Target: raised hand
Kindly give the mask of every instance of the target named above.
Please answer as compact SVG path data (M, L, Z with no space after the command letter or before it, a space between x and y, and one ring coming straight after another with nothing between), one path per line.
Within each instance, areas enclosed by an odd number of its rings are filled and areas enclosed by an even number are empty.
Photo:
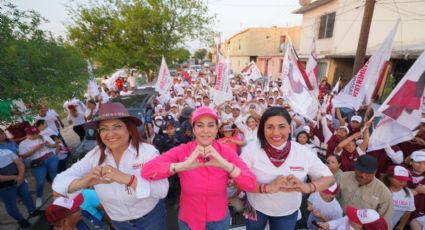
M115 182L121 184L127 184L129 181L131 176L122 172L116 168L113 167L109 165L106 165L102 167L102 179L111 182Z
M221 168L227 171L232 167L231 163L230 163L225 159L210 145L206 147L205 148L205 153L204 157L207 159L208 159L205 163L204 162L205 166L212 166L216 167Z
M84 187L90 187L97 184L107 184L112 182L109 180L105 180L102 176L102 167L100 166L96 166L98 167L93 168L90 172L83 177L81 181L83 184L84 185L80 187L86 188Z
M300 192L309 193L310 191L309 185L305 183L295 176L291 174L292 175L287 176L287 183L285 186L281 187L281 191L286 192Z
M289 186L287 177L285 176L278 176L269 184L268 184L266 189L267 191L267 193L274 193L283 191L285 188Z
M201 146L199 144L191 154L183 163L185 170L189 170L197 168L201 166L203 166L203 160L201 160L200 161L199 156L203 157L204 153L204 148Z

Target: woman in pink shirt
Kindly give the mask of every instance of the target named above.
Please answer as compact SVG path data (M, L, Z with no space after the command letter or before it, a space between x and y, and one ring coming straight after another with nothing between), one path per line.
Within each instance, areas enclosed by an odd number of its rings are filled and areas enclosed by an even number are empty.
M219 143L223 144L227 146L236 152L238 152L238 148L241 146L243 146L247 143L245 141L241 140L240 140L235 136L234 135L234 130L230 124L229 124L222 126L222 132L224 137L218 139Z
M229 224L228 199L226 190L229 179L233 179L236 186L245 191L255 191L256 187L256 178L238 156L235 151L215 140L218 130L218 120L217 115L213 109L203 106L194 111L192 118L193 132L196 137L194 141L176 147L166 152L142 166L142 177L148 180L157 180L165 178L177 173L180 179L182 189L180 199L179 229L194 229L198 230L209 229L229 229Z

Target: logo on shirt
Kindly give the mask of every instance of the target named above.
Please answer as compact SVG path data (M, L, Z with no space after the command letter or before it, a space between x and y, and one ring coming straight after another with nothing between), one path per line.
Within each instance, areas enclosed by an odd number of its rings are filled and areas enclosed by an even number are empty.
M304 171L304 167L298 166L290 166L290 171Z
M140 169L142 165L142 163L136 163L132 165L132 169L135 170Z

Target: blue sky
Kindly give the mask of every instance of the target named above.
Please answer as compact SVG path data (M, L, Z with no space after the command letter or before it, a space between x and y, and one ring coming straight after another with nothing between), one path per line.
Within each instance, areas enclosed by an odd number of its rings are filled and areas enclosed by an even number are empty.
M206 0L209 10L208 14L216 14L216 23L213 29L221 33L222 40L226 39L238 32L244 29L251 27L291 26L301 24L301 15L296 15L290 14L293 10L299 8L298 0L263 0L259 1L249 0ZM66 35L66 30L65 26L69 21L69 17L66 10L66 5L72 5L83 0L78 1L76 0L15 0L11 1L20 9L25 10L34 10L38 12L44 17L50 21L42 25L42 29L50 31L55 35ZM196 41L192 41L187 44L188 48L192 51L206 46Z

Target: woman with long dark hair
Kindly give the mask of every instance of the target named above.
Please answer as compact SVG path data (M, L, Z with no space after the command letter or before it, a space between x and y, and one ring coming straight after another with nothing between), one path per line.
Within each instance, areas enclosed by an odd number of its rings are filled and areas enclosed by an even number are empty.
M335 182L334 177L330 171L309 148L291 140L291 117L287 110L281 107L271 107L265 111L260 120L258 131L258 141L249 144L242 152L241 157L250 169L257 176L257 188L256 192L247 192L247 199L250 206L246 225L248 230L264 229L268 221L271 230L278 229L294 229L297 219L298 213L301 203L302 193L311 193L325 190ZM305 183L308 175L311 179L311 183Z
M57 176L52 186L54 191L63 195L76 192L89 187L93 186L99 197L101 203L116 229L165 229L166 223L166 212L164 203L161 199L167 195L168 189L168 180L160 180L152 182L144 180L140 175L140 170L145 163L159 155L158 151L151 145L142 142L141 136L136 127L142 124L140 119L129 115L128 110L120 103L103 104L99 111L99 117L86 125L97 130L97 146L81 160L65 171Z
M179 223L179 230L193 229L196 230L211 230L218 229L223 230L229 228L230 218L228 207L227 185L231 180L239 188L246 191L254 191L256 183L255 176L251 173L241 159L238 157L237 152L216 140L218 129L218 117L215 111L209 107L203 106L194 111L191 118L195 140L178 146L164 153L160 156L144 165L142 169L142 176L147 179L154 181L169 177L175 174L178 174L181 184Z

